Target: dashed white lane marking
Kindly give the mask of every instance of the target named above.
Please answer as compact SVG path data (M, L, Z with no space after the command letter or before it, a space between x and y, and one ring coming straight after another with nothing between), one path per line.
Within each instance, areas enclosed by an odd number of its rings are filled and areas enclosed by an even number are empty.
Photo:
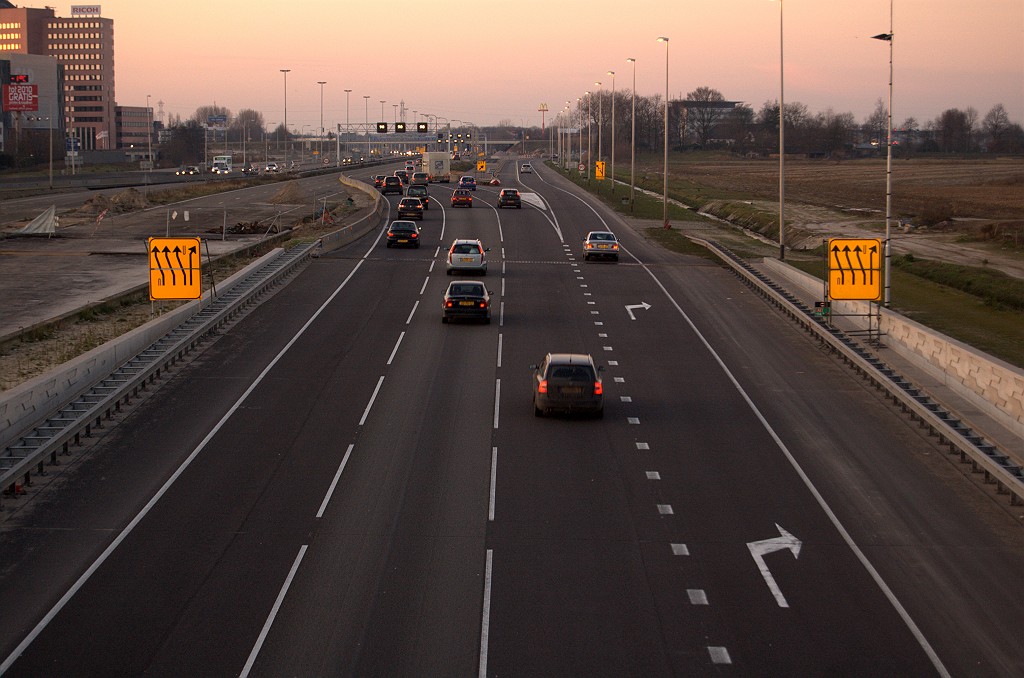
M586 292L584 294L585 297L588 297L593 296L592 293Z
M504 315L504 309L505 305L503 300L499 307L499 327L503 327Z
M493 549L488 549L486 555L486 561L484 577L484 583L485 585L482 614L481 635L481 640L479 656L478 675L479 678L485 678L487 674L487 658L489 631L489 619L491 603L492 569Z
M661 480L660 472L655 471L646 471L646 478L649 480Z
M499 416L500 394L500 377L496 381L494 403L494 410L493 427L496 431L499 427Z
M317 519L322 518L344 470L354 447L354 444L349 444L345 454L328 490L316 515Z
M613 366L618 366L618 361L614 360L609 360L608 363L608 365Z
M639 442L635 443L637 449L640 450L650 450L650 447L648 443L644 442Z
M497 362L496 367L501 368L502 366L502 356L503 336L500 332L498 337L497 352Z
M709 646L708 649L711 659L714 664L731 664L732 662L726 647L713 646Z
M418 294L423 295L424 292L427 285L429 281L429 276L427 276L424 281L420 291Z
M498 449L495 445L492 450L490 477L489 500L488 520L493 522L495 514L495 501L496 479L496 475L497 455Z
M690 554L688 548L685 544L673 543L671 547L673 555L678 556L689 556Z
M613 347L611 346L603 346L603 350L607 352L613 351Z
M601 321L595 321L594 324L596 326L602 326L605 324Z
M620 396L620 401L626 403L630 403L633 401L632 400L631 396Z
M393 360L396 355L400 345L405 335L404 330L400 335L387 361L386 365L391 365Z
M600 311L593 310L589 313L591 313L591 315L599 315L600 313Z
M588 286L587 284L580 284L580 287L585 289L589 287Z
M657 506L659 514L664 515L673 515L674 513L671 505L665 504L659 504Z
M584 280L584 277L582 276L577 276L576 280Z
M417 309L420 302L417 300L414 305L407 319L405 325L409 325L413 316Z
M249 656L239 676L246 677L250 674L257 657L264 643L293 580L300 564L309 546L304 544L297 555L265 623Z
M377 396L386 376L382 375L379 380L367 405L362 416L359 421L358 426L363 426L365 422Z
M432 272L435 264L436 263L436 259L432 259L428 268L428 273ZM436 258L436 253L435 256Z
M607 338L609 334L605 333L599 333L598 336L600 338Z
M617 383L625 383L625 379L622 377L614 377L614 382Z
M631 425L638 425L641 423L640 422L639 418L635 417L628 417L627 419L627 423Z
M691 604L694 605L707 605L709 604L705 590L697 589L688 589L687 594Z
M503 277L501 281L501 296L505 296L505 291L506 279Z

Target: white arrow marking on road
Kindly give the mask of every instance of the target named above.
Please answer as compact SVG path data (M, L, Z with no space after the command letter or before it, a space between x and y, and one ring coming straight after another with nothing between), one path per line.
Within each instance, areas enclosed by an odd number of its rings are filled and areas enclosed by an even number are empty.
M764 560L764 555L789 548L795 558L798 558L802 542L777 524L776 526L780 533L780 537L753 542L747 544L752 556L757 564L762 575L780 607L787 608L788 604L770 572Z
M645 302L634 305L626 305L625 308L631 320L635 320L636 319L634 315L633 310L642 308L645 310L651 309L651 305Z

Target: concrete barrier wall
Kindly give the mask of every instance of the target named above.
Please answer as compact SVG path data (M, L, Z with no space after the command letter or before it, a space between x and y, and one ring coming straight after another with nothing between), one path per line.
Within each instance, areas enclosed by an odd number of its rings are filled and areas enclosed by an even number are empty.
M935 331L888 309L881 308L880 329L886 336L886 345L925 371L1015 433L1024 437L1024 371L956 340ZM765 259L764 266L777 278L819 299L823 298L823 286L821 280L777 260ZM871 310L868 302L834 301L832 306L835 313L866 315ZM864 328L868 325L865 318L847 318Z
M335 231L324 236L320 239L324 251L329 251L348 244L370 231L381 227L386 223L388 212L388 203L376 189L363 182L354 180L342 174L338 179L343 186L365 193L374 199L374 205L369 214Z
M209 302L212 291L208 290L201 299L187 303L125 334L59 366L52 370L0 394L0 447L5 447L35 426L55 408L89 389L92 385L198 312ZM283 253L283 249L276 249L218 284L218 292L222 293L230 288L253 269L273 260Z

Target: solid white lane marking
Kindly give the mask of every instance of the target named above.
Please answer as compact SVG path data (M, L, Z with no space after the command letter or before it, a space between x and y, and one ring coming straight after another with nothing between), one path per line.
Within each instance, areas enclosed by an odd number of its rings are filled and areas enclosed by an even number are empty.
M496 471L498 447L494 446L492 450L490 476L489 499L488 520L493 522L495 514Z
M627 423L631 425L636 425L640 424L640 422L639 418L635 417L628 417L627 419Z
M492 569L493 549L488 549L486 555L486 560L484 578L484 590L482 616L481 633L480 656L478 670L478 678L486 678L487 674L487 659L489 632L489 620L491 603Z
M322 517L345 468L355 444L349 444L342 461L323 500L321 505L316 515L318 519Z
M429 276L427 276L424 281L421 287L421 289L419 293L421 295L423 294L427 285L429 281Z
M705 590L697 589L688 589L687 594L691 604L694 605L707 605L709 604Z
M386 364L391 365L393 360L397 353L399 347L405 335L404 330L400 335Z
M499 427L499 417L500 395L500 385L501 381L500 378L496 379L494 405L494 410L493 427L496 431Z
M378 382L358 424L360 426L364 425L365 422L377 396L384 380L386 376L382 375Z
M649 480L661 480L660 472L655 471L646 471L646 478Z
M247 661L240 674L240 678L247 678L264 643L266 638L294 578L298 568L308 548L308 545L302 545L296 558L277 597L270 613L251 652Z
M709 646L708 649L711 659L714 664L732 664L730 656L726 648L718 646Z
M405 323L407 325L409 325L413 316L417 309L420 302L417 300L414 305Z
M657 506L659 514L664 515L673 515L674 513L671 505L665 504L658 504Z
M497 353L497 362L496 367L501 368L502 366L502 356L503 336L500 332L498 336Z
M678 556L688 556L689 552L688 547L684 544L676 543L672 543L671 547L673 555Z
M649 450L650 448L649 443L643 442L636 442L635 444L637 449L640 450Z

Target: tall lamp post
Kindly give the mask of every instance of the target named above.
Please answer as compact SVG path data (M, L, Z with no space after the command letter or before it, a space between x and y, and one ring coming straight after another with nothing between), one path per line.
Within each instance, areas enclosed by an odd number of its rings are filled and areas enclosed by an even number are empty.
M578 158L579 162L578 164L583 162L583 156L582 152L583 148L582 142L583 130L583 114L582 97L577 97L577 104L579 111L579 144L578 142L579 149Z
M587 179L589 184L591 176L591 169L593 164L592 159L592 94L590 91L586 91L587 101L588 102L587 111L588 143L587 148L588 152L587 161Z
M611 130L611 191L614 195L615 189L615 71L609 71L606 73L612 77L611 102L612 107Z
M665 37L659 37L656 41L665 43L666 65L666 82L664 112L664 153L663 176L663 228L668 229L670 228L668 217L667 200L667 171L668 149L669 113L669 53L668 48L669 38Z
M322 163L324 129L323 122L323 104L324 86L327 81L316 81L320 86L320 125L318 141L318 158Z
M284 121L283 123L286 140L285 149L286 153L285 162L285 166L288 167L290 155L289 150L289 146L287 116L287 74L291 69L279 69L284 75Z
M603 115L603 96L602 83L598 81L594 83L598 87L599 107L598 132L598 153L597 160L603 160L602 141Z
M891 212L892 190L892 128L893 70L893 0L890 0L890 32L872 36L872 38L889 42L889 73L887 147L886 183L886 213L884 251L884 287L883 302L886 307L890 307L891 295L891 284L890 280L891 266Z
M368 121L368 102L371 96L367 95L364 95L364 109L365 121L364 121L367 143L367 158L369 161L371 154L370 139L370 135Z
M785 163L785 138L784 89L783 26L783 0L778 0L780 8L779 32L780 38L780 85L779 108L779 243L779 260L785 260Z
M636 121L635 108L636 74L636 62L635 58L628 58L627 62L632 64L633 68L633 83L631 95L631 161L630 184L630 209L633 210L635 187L635 119Z
M152 144L152 133L153 129L152 120L152 112L150 106L150 101L151 95L147 94L146 96L147 118L147 154L149 162L149 171L151 172L153 167Z

